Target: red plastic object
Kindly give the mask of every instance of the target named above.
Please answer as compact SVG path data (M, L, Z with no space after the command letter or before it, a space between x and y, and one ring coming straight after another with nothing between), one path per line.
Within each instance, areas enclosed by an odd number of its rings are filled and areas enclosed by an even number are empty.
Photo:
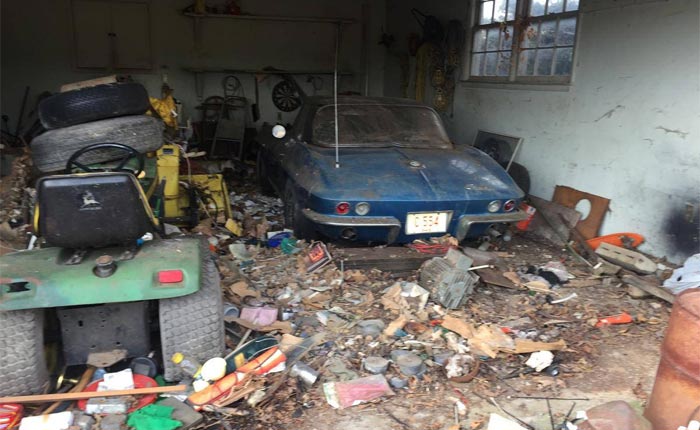
M595 327L599 328L605 326L609 325L626 324L634 322L632 316L625 312L621 312L623 313L617 315L600 318L596 324Z
M8 403L6 404L0 403L0 430L4 430L13 428L19 423L22 418L23 414L23 406L19 404Z
M154 379L140 374L134 374L133 376L135 388L142 388L157 387L158 385ZM148 394L140 397L135 405L130 408L127 413L130 413L143 407L155 402L157 398L158 394ZM82 392L93 392L97 391L98 384L103 381L100 379L89 384ZM78 406L81 410L85 410L88 400L86 399L78 400Z
M622 237L632 240L631 246L634 248L638 247L645 239L642 235L635 233L624 232L626 233L617 233L593 238L586 241L589 246L594 250L598 248L602 243L606 243L614 245L620 247L624 247L625 244Z
M516 228L522 231L526 231L535 215L537 209L521 201L520 209L525 212L528 216L526 219L521 221L516 224Z
M184 276L182 270L168 270L166 271L162 271L158 272L158 279L159 283L178 283L183 281Z

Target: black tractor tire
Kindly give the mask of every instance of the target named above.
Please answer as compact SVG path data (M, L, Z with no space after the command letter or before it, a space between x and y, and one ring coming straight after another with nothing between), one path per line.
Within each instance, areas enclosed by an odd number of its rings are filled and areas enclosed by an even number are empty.
M37 169L43 173L59 171L65 169L67 161L74 152L87 146L98 143L120 143L131 147L141 153L153 152L163 145L163 123L158 119L143 115L136 115L102 120L54 130L50 130L38 136L31 141L32 158ZM108 149L104 151L94 151L81 158L81 162L87 164L107 161L114 157L114 153Z
M499 164L508 163L513 155L513 151L508 143L502 140L491 138L484 142L477 144L476 148L482 151L498 162Z
M39 119L45 128L51 130L120 116L144 114L150 108L150 102L146 89L140 83L114 83L79 89L55 94L41 101L38 108Z
M320 236L313 227L310 221L307 220L302 211L294 185L291 181L287 181L284 192L283 201L284 223L286 228L292 229L296 238L301 239L305 239L309 241L317 240Z
M0 361L0 397L8 396L40 394L44 392L48 385L49 379L45 361L43 325L44 315L43 309L4 311L0 312L0 349L2 357Z
M222 356L225 348L223 310L219 273L214 262L210 257L208 249L203 248L203 257L200 289L195 293L185 296L159 300L159 317L161 344L164 367L164 378L168 381L179 381L186 376L178 365L172 362L171 358L175 352L179 352L198 361L202 364L209 359Z
M270 196L274 195L274 189L270 183L268 173L264 163L263 158L262 150L259 149L257 154L256 161L256 180L260 191L263 195Z
M528 169L524 166L520 164L513 162L507 172L518 186L526 195L529 194L531 183ZM504 170L507 166L507 163L503 164Z

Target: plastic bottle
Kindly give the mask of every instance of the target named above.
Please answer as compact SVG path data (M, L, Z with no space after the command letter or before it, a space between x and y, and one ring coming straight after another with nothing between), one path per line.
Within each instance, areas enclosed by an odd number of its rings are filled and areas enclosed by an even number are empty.
M177 352L170 358L172 362L180 366L183 371L188 375L194 378L197 377L202 367L200 363L190 357L186 357L183 353Z

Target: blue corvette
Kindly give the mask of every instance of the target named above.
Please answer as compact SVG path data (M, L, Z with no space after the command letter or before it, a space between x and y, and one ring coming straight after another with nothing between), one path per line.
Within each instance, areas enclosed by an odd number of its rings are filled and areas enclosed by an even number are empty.
M258 177L262 187L276 191L283 199L286 225L294 229L296 236L309 239L320 235L330 238L376 243L407 243L417 239L451 234L459 240L484 234L489 225L523 220L526 216L517 208L524 195L503 168L487 155L474 148L456 150L447 135L439 116L433 109L413 101L401 99L343 96L338 98L338 146L339 166L336 166L335 113L332 97L307 97L290 131L278 126L272 131L263 131L257 165Z

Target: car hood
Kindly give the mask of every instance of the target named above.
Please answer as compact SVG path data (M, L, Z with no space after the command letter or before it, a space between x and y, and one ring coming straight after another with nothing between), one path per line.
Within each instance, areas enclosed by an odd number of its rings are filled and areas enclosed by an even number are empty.
M418 200L423 201L472 200L522 197L523 193L499 164L483 153L471 147L456 149L408 149L404 148L340 149L340 167L335 169L334 150L310 149L310 156L314 166L296 177L301 182L305 182L309 191L320 198L358 200Z

